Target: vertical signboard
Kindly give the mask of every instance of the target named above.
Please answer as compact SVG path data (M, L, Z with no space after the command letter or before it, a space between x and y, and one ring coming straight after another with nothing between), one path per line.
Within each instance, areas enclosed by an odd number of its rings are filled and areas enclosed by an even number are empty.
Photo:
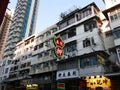
M57 38L55 35L54 39L55 49L55 55L59 58L61 58L63 56L64 52L63 51L64 43L60 36L61 35L57 36Z

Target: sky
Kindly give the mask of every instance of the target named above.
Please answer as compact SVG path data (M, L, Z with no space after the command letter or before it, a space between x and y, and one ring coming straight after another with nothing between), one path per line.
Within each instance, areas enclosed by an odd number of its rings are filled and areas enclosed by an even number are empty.
M103 2L103 0L40 0L39 8L38 13L36 27L35 33L39 33L48 27L56 23L60 20L60 14L61 12L65 12L69 10L74 8L75 7L81 8L93 2L95 2L97 6L101 9L105 8L105 6ZM13 9L15 9L17 2L17 0L10 0L10 2L8 6L8 8L12 10Z

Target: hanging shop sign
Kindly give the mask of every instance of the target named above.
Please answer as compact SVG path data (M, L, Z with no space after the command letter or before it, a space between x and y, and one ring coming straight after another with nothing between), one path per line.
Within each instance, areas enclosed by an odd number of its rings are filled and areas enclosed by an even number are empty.
M55 49L55 55L59 58L61 58L63 56L64 52L63 51L64 43L61 37L60 38L60 34L59 36L56 37L55 35L54 39Z

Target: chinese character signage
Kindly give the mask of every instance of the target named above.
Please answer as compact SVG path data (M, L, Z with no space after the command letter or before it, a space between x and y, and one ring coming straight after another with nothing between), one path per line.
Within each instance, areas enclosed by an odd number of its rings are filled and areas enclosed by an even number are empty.
M26 89L29 90L38 90L38 84L30 84L26 86Z
M63 56L64 52L63 51L64 43L60 36L61 35L57 36L57 38L55 35L54 39L55 49L55 55L60 58Z
M87 82L87 87L110 87L111 85L110 79L107 78L103 76L101 77L91 78L89 79L88 77Z

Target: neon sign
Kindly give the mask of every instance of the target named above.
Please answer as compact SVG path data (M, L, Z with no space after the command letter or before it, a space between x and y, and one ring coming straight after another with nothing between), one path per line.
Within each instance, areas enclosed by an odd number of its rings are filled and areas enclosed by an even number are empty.
M60 36L61 35L57 36L57 38L55 35L54 39L55 49L55 55L60 58L63 56L64 52L63 51L64 43Z

